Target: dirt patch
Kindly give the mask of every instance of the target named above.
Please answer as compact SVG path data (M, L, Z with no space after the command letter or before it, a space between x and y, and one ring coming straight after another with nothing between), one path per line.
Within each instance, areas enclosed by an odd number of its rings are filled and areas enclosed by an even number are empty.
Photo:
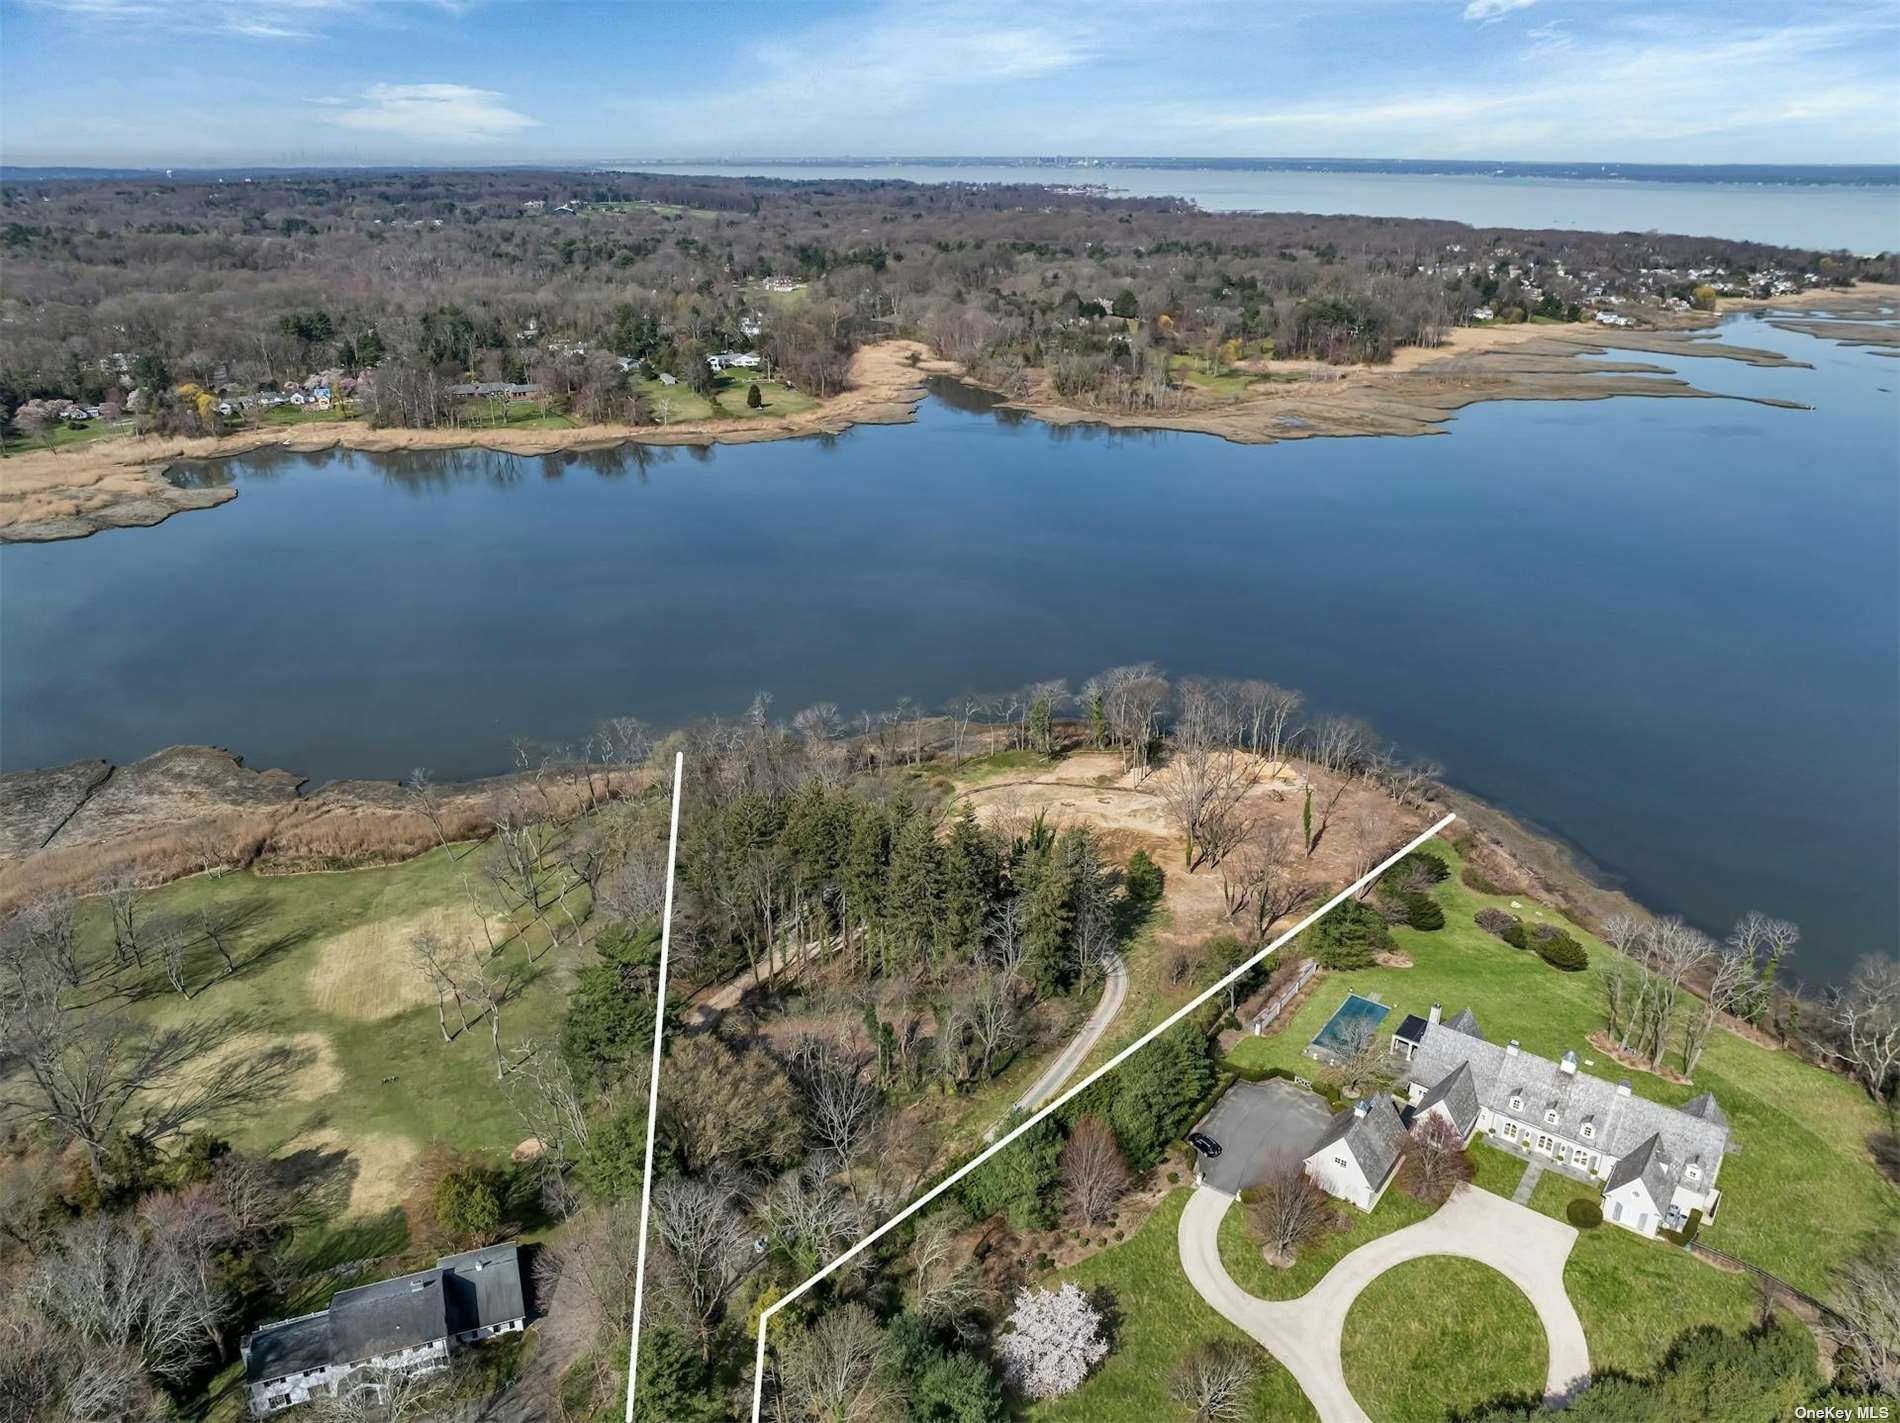
M406 1138L384 1133L352 1133L347 1137L329 1128L305 1133L284 1144L275 1155L286 1156L308 1151L322 1157L336 1155L345 1158L350 1175L347 1198L341 1208L352 1213L382 1212L400 1204L407 1194L419 1149Z
M1052 827L1081 822L1096 830L1111 855L1122 862L1137 849L1145 849L1166 871L1164 903L1170 912L1171 925L1156 938L1165 945L1187 946L1233 927L1227 911L1219 868L1203 865L1191 873L1182 868L1182 836L1169 817L1161 789L1170 773L1165 766L1145 775L1124 769L1118 755L1089 751L1072 755L1037 775L977 783L957 795L973 808L979 820L1012 835L1023 833L1039 812ZM1385 853L1428 823L1415 813L1400 811L1384 793L1358 782L1342 790L1330 825L1307 864L1306 875L1317 886L1337 887L1355 880ZM1298 831L1308 783L1313 787L1316 807L1325 805L1337 787L1334 777L1316 767L1259 763L1260 781L1245 797L1245 811L1259 823Z
M1647 1059L1636 1054L1624 1051L1601 1030L1590 1032L1587 1038L1590 1046L1619 1065L1641 1071L1678 1085L1691 1085L1691 1079L1665 1066L1652 1066Z
M192 1064L186 1075L193 1080L201 1079L232 1062L264 1058L267 1054L278 1053L288 1070L281 1084L273 1089L273 1095L298 1101L315 1101L331 1095L343 1085L343 1075L330 1039L319 1033L268 1033L259 1031L234 1036Z
M342 1018L367 1021L390 1017L434 1000L434 990L409 962L409 945L419 934L432 934L445 945L482 943L482 925L470 909L438 907L414 915L376 921L320 941L307 980L310 1004L320 1011Z
M1393 951L1375 953L1375 959L1379 966L1392 969L1408 969L1415 966L1414 960L1408 955L1402 952Z

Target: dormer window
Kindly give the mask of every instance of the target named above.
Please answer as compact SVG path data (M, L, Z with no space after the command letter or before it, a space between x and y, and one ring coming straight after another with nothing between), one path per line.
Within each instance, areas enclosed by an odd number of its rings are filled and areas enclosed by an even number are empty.
M1593 1139L1595 1135L1595 1128L1593 1123L1585 1122L1581 1127L1582 1135L1585 1139Z
M1545 1115L1547 1123L1553 1124L1557 1123L1559 1116L1558 1112L1555 1108L1551 1108L1546 1111Z
M1699 1165L1692 1163L1685 1168L1685 1176L1690 1180L1698 1180L1701 1174Z
M1521 1110L1523 1103L1522 1095L1513 1095L1510 1100L1510 1106L1513 1111Z

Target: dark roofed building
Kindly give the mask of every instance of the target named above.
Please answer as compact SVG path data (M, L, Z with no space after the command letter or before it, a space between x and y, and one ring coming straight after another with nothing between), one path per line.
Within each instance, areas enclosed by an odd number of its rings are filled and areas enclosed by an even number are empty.
M444 1343L448 1336L443 1273L440 1268L339 1292L333 1296L329 1310L336 1361L359 1362L401 1357Z
M445 1288L448 1333L457 1342L472 1341L509 1328L526 1315L518 1252L513 1243L442 1258L439 1262Z
M440 1259L432 1269L335 1293L325 1311L262 1327L241 1341L251 1413L260 1416L331 1394L357 1371L370 1368L425 1374L445 1366L451 1348L525 1327L525 1303L518 1248L512 1242Z
M1439 1115L1456 1131L1461 1144L1467 1144L1477 1127L1481 1111L1474 1078L1468 1063L1463 1063L1423 1096L1412 1110L1408 1125L1428 1115Z

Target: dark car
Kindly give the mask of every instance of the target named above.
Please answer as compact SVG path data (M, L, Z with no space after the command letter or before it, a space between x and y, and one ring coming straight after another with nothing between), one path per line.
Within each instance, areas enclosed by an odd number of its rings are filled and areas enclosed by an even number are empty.
M1204 1157L1210 1159L1218 1158L1222 1152L1222 1147L1218 1142L1199 1131L1188 1134L1187 1141Z

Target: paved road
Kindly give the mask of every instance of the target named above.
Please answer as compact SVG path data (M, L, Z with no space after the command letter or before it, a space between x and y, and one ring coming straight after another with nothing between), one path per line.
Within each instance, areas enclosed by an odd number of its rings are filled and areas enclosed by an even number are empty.
M1324 1101L1315 1094L1282 1079L1260 1083L1237 1083L1223 1095L1213 1110L1194 1127L1222 1146L1220 1157L1200 1161L1203 1182L1217 1190L1234 1196L1275 1170L1302 1162L1324 1133L1332 1117Z
M1013 1105L1012 1111L1032 1112L1058 1093L1067 1079L1075 1073L1100 1040L1124 1004L1128 985L1126 967L1120 956L1112 953L1105 958L1103 995L1082 1029ZM992 1140L1000 1129L1000 1123L986 1134Z
M1207 1303L1269 1350L1287 1368L1313 1405L1322 1423L1371 1423L1346 1386L1340 1343L1351 1302L1379 1275L1406 1260L1446 1254L1473 1259L1499 1270L1526 1294L1546 1330L1549 1348L1546 1401L1559 1402L1589 1378L1589 1357L1582 1325L1563 1288L1563 1266L1577 1233L1573 1228L1471 1186L1461 1186L1447 1203L1426 1220L1372 1241L1344 1257L1309 1294L1295 1301L1268 1302L1246 1293L1230 1278L1218 1255L1218 1227L1233 1198L1208 1186L1196 1190L1182 1216L1177 1242L1185 1274Z

